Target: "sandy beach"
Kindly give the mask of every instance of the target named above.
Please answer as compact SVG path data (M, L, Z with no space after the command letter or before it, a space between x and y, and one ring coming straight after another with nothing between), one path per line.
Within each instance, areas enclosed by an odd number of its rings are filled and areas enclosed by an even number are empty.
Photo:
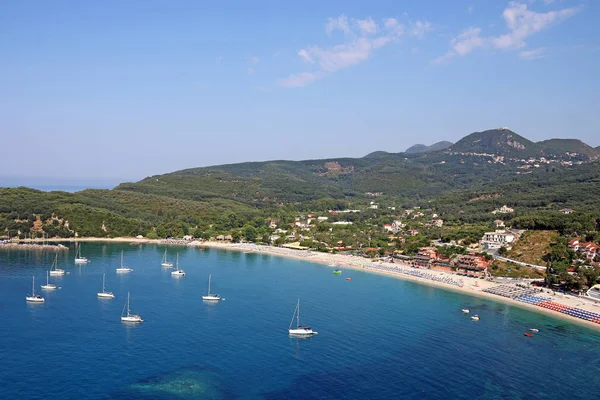
M422 284L501 302L551 316L599 330L600 325L592 322L508 298L484 292L485 289L500 285L499 283L454 274L435 270L417 270L409 265L397 262L391 263L384 263L361 257L349 255L323 253L304 250L299 250L247 243L237 243L202 241L181 241L128 238L73 238L71 239L53 239L45 241L66 242L105 242L173 245L183 245L202 248L207 247L227 250L258 253L307 261L334 267L346 268L380 274L396 278L408 280ZM600 313L600 304L583 298L555 293L546 289L541 295L548 297L554 302L570 307L574 307L596 313ZM415 272L426 274L428 278L410 275ZM383 266L388 267L387 271L379 268ZM42 240L27 240L27 242L34 242Z

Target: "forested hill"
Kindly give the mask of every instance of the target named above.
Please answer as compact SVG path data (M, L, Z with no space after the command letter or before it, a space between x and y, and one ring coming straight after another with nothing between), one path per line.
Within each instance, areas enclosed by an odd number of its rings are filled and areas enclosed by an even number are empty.
M134 183L123 183L113 190L87 190L73 194L61 192L46 193L24 188L0 190L0 233L8 226L18 230L27 229L38 218L38 224L46 225L51 233L66 235L69 229L86 236L104 236L145 234L154 226L168 224L211 224L226 215L233 215L240 220L262 219L293 210L323 210L366 204L374 199L398 207L435 207L445 219L486 221L493 217L489 212L504 204L517 207L519 216L570 207L581 211L597 211L600 207L600 167L597 152L580 142L555 140L534 143L507 129L499 129L471 134L445 150L410 154L379 151L360 158L242 163L190 169L150 177ZM69 220L68 229L62 224Z

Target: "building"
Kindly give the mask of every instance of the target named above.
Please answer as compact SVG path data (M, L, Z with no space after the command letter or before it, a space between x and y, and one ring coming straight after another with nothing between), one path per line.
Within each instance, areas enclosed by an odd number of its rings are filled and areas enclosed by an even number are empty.
M505 225L504 221L498 219L493 222L493 223L496 228L500 228L505 227Z
M567 215L572 213L575 211L573 210L568 208L564 208L558 211L562 214L563 214Z
M432 260L437 260L438 256L437 249L434 247L423 247L418 250L418 255L422 257L426 257Z
M492 214L505 214L514 212L514 209L505 205L493 211L492 210Z
M455 265L457 269L461 269L467 271L482 272L486 270L489 266L491 262L484 257L480 256L468 255L459 255L455 261Z
M419 233L419 231L417 230L410 229L412 230L408 230L407 233L410 236L417 236Z
M443 225L443 220L441 219L435 219L431 221L432 226L439 227L441 228Z
M515 234L509 231L503 230L497 230L493 232L488 232L484 234L480 242L482 246L488 249L498 249L502 247L508 247L514 242L516 238Z

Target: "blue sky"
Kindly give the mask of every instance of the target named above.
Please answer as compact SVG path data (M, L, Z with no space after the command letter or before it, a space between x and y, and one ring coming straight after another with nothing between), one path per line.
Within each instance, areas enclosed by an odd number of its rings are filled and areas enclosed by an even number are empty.
M578 138L594 146L600 145L600 2L580 0L464 1L268 1L129 1L28 1L3 3L0 15L0 113L4 170L0 176L85 180L131 180L184 168L247 161L363 156L374 150L402 151L413 144L458 139L474 131L506 126L534 141L555 137Z

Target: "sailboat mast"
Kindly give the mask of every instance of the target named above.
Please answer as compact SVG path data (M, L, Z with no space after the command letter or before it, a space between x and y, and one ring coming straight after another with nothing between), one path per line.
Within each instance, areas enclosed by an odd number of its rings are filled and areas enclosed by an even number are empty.
M35 296L35 278L33 275L32 280L32 296Z
M127 316L130 316L130 292L128 292L127 310Z
M299 300L298 298L297 309L297 328L300 324L299 321L300 311Z
M102 291L104 294L105 290L105 272L103 275L103 284Z
M210 289L211 283L211 275L209 274L208 290L208 293L206 294L210 295L211 293Z
M123 251L121 251L121 269L123 266Z

